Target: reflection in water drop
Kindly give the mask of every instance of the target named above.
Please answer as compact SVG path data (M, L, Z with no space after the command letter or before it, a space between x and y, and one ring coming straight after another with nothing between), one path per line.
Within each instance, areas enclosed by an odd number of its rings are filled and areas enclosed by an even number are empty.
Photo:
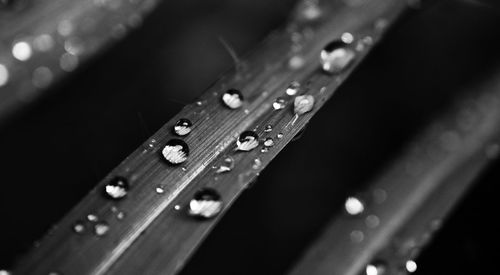
M91 222L95 222L98 221L98 217L94 214L88 214L87 216L87 220Z
M190 133L192 128L192 124L190 120L183 118L179 119L174 126L174 131L177 135L181 136L184 136Z
M6 66L0 63L0 87L6 85L9 79L9 72Z
M24 41L19 41L14 44L12 48L12 54L17 60L21 61L25 61L29 59L32 55L32 50L31 46L28 42Z
M378 260L379 261L375 261L367 265L365 271L366 275L382 275L386 274L387 269L387 265L386 262Z
M274 141L273 139L269 137L270 138L266 138L264 142L264 146L269 147L275 146L274 145Z
M163 186L158 186L155 188L155 192L158 194L163 194L165 191Z
M120 199L126 196L127 194L129 189L129 185L127 179L123 177L116 177L113 179L105 185L105 192L108 197L112 199Z
M280 98L278 98L274 101L272 105L275 111L276 110L280 110L286 107L286 102L284 98L278 97Z
M341 72L347 68L353 61L355 59L356 55L355 51L349 47L347 43L346 43L341 40L336 40L331 42L325 46L320 55L320 60L322 65L322 69L327 73L336 74Z
M292 96L296 95L300 88L300 83L296 81L292 81L289 85L286 90L286 94L290 96Z
M234 167L234 162L233 158L229 157L226 157L223 162L224 163L220 165L216 171L216 173L223 173L231 171Z
M250 151L255 148L259 145L258 135L253 131L243 131L245 132L241 133L237 140L236 144L237 146L237 150L244 151Z
M85 226L82 221L77 221L73 226L73 230L75 233L82 234L85 230Z
M208 219L212 218L216 216L222 211L223 203L219 194L216 190L209 188L205 188L196 192L191 200L189 204L188 214L194 217L204 219Z
M243 96L239 90L233 89L228 89L222 96L222 100L226 106L232 109L240 108L243 104Z
M354 197L348 197L345 203L345 209L348 214L353 215L358 215L364 212L365 207L364 206L363 202L361 202L358 198Z
M109 225L105 222L98 222L98 223L94 225L94 231L95 235L100 236L104 236L109 230Z
M162 153L165 159L171 164L178 164L182 163L186 161L189 154L189 150L188 146L184 141L177 139L173 139L169 141L168 141L163 150L162 149Z
M406 269L409 273L412 273L416 271L417 270L417 266L416 262L412 260L408 260L405 265Z
M258 157L256 160L255 158L252 166L253 169L259 169L262 165L262 163L260 159Z

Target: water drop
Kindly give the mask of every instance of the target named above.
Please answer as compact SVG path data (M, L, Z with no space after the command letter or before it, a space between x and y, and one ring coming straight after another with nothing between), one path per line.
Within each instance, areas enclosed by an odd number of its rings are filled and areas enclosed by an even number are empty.
M277 136L278 140L279 139L283 138L283 133L278 133Z
M177 139L171 139L171 140L167 142L166 146L163 148L162 153L165 159L171 164L178 164L182 163L187 160L187 158L189 154L189 150L188 146L184 141Z
M341 35L341 39L344 43L349 44L353 42L354 41L354 37L351 33L347 32L346 32Z
M232 109L236 109L242 106L243 104L243 96L239 90L233 89L228 89L222 96L222 100L226 106Z
M33 71L32 82L34 86L38 88L42 88L46 87L52 82L53 78L53 74L51 70L48 68L43 66L37 68Z
M355 51L349 47L347 43L346 43L341 40L334 40L325 46L320 55L320 59L322 66L322 68L325 72L333 74L340 73L350 65L356 56Z
M289 66L290 68L295 70L301 68L305 63L305 61L303 57L298 55L294 55L296 56L291 57L289 61Z
M31 46L28 42L24 41L19 41L14 44L12 48L12 54L17 60L21 61L25 61L29 59L32 55L32 50Z
M379 204L383 203L387 198L387 192L385 190L381 189L375 189L373 192L373 197L375 202Z
M350 233L350 237L352 242L359 243L363 241L364 239L364 234L363 232L358 230L355 230Z
M95 222L98 221L98 217L94 214L88 214L87 216L87 220L91 222Z
M208 219L212 218L216 216L222 211L223 203L219 194L216 190L209 188L205 188L196 192L193 197L189 204L189 208L188 212L191 216L202 219Z
M68 20L62 20L58 25L57 29L58 33L62 36L66 36L70 35L73 31L74 28L72 23Z
M0 63L0 87L1 87L7 84L9 77L9 72L6 66Z
M95 235L100 236L104 236L109 230L109 225L105 222L100 222L94 225L94 231Z
M348 197L345 203L345 209L348 214L353 215L358 215L364 212L365 207L364 206L363 202L358 199L359 198L353 197Z
M174 131L177 135L181 136L184 136L190 133L192 129L192 124L190 120L183 118L179 119L174 126Z
M268 137L269 138L266 138L264 142L264 146L269 147L270 147L274 146L274 140L272 138Z
M314 20L318 18L321 14L321 11L317 2L319 2L316 0L309 0L304 3L304 7L301 12L302 17L307 20Z
M387 265L386 262L378 260L367 265L365 270L366 274L367 275L382 275L386 274L387 269Z
M265 126L264 131L265 132L270 132L274 129L272 129L272 125L269 124Z
M70 72L76 69L78 65L79 62L78 57L72 54L68 53L65 53L61 56L60 61L60 65L61 69L67 72Z
M119 221L120 220L124 219L125 215L125 213L121 211L117 213L116 217Z
M82 234L85 230L85 226L82 221L77 221L73 226L73 230L75 233Z
M126 196L128 192L129 188L129 185L127 179L123 177L118 176L113 179L105 185L105 192L108 197L112 199L120 199Z
M227 157L223 160L223 164L220 165L216 171L216 173L223 173L231 171L234 167L234 162L233 158L229 157Z
M286 94L290 96L292 96L296 95L300 88L300 83L296 81L292 81L289 85L286 90Z
M416 262L412 260L408 260L405 265L406 269L409 273L412 273L416 271L417 270L417 266Z
M201 101L197 101L196 104L198 106L202 106L203 104L203 102Z
M253 169L259 169L262 165L262 163L260 159L258 157L256 160L255 158L252 166Z
M286 106L286 102L284 98L278 97L272 105L275 111L276 110L280 110L285 108Z
M64 42L64 49L69 53L76 56L81 54L84 52L85 48L84 42L79 38L77 37L73 37L68 39Z
M294 111L297 116L300 115L304 114L311 111L313 109L314 103L314 97L310 95L300 95L302 96L297 96L294 101Z
M54 40L51 35L47 34L41 34L34 39L33 44L33 48L38 51L45 52L46 52L52 49L53 48L55 43Z
M165 191L163 187L164 186L157 186L155 189L156 193L159 194L163 194Z
M245 131L240 134L240 135L237 140L236 144L237 146L237 150L244 151L250 151L255 148L259 145L259 138L258 136L255 132L251 131Z
M368 215L365 220L365 224L370 228L376 228L380 223L380 221L378 217L374 215Z
M174 208L174 210L178 210L177 211L181 209L181 206L179 205L175 205Z
M260 151L262 153L267 153L269 150L269 148L267 147L262 147Z

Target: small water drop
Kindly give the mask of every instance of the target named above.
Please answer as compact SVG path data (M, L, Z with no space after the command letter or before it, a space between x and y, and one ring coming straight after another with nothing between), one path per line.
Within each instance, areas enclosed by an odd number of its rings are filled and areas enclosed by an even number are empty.
M197 101L195 104L198 106L202 106L203 104L203 102L201 101Z
M181 209L181 206L179 205L175 205L174 208L174 210L178 210L177 211Z
M261 153L265 153L269 152L269 148L267 147L262 147L260 151Z
M273 130L272 125L269 124L265 126L264 131L265 132L271 132Z
M245 131L240 134L240 135L237 140L236 144L237 146L237 150L244 151L250 151L255 148L259 145L259 138L257 134L253 131Z
M28 42L24 41L19 41L14 44L12 48L12 54L17 60L22 61L26 61L31 58L32 54L32 50L31 46Z
M85 226L82 221L77 221L73 226L73 230L75 233L82 234L85 230Z
M158 194L163 194L165 191L163 186L158 186L155 188L155 192Z
M297 115L301 115L311 111L313 109L314 103L314 97L310 95L303 95L295 97L294 104L294 113Z
M364 212L365 206L364 208L364 204L362 201L355 197L348 197L345 203L345 209L348 214L353 215L358 215Z
M189 204L188 214L194 217L202 219L208 219L212 218L216 216L222 211L223 203L219 194L216 190L209 188L205 188L196 192L193 197Z
M58 33L62 36L66 36L70 35L73 31L74 28L72 22L68 20L62 20L58 25L57 29Z
M277 136L278 140L279 139L283 138L283 133L278 133Z
M79 62L78 57L72 54L68 53L64 53L60 58L60 62L59 62L61 69L67 72L69 72L74 71L77 67Z
M94 214L88 214L87 216L87 220L91 222L95 222L98 221L98 217Z
M368 215L365 220L365 224L370 228L377 228L380 223L380 222L379 218L375 215Z
M350 234L351 241L357 243L359 243L363 241L364 239L364 233L361 231L357 230L353 230Z
M300 13L303 18L307 20L314 20L321 16L321 9L319 8L318 1L316 0L307 0L309 1L305 1L304 6L301 11L301 13Z
M6 85L9 79L9 72L6 66L0 63L0 87Z
M320 59L322 66L323 71L328 73L335 74L342 72L344 70L352 63L356 56L356 52L348 46L349 45L341 40L334 40L325 46L320 55Z
M123 220L125 217L125 213L121 211L117 213L116 218L119 220Z
M216 171L216 173L225 173L231 171L234 167L234 162L233 158L229 157L227 157L223 160L223 164L220 165Z
M54 40L51 35L47 34L41 34L34 39L33 44L33 48L38 51L45 52L46 52L52 49L53 48L55 43Z
M109 182L105 185L105 193L109 198L114 199L120 199L126 196L128 192L129 188L129 185L127 179L119 176L114 178Z
M292 96L296 95L300 88L300 83L297 81L292 81L289 85L286 90L286 94L290 96Z
M189 148L187 144L183 141L178 139L170 139L172 140L168 141L164 148L163 147L162 153L165 159L171 164L178 164L182 163L186 161L189 154Z
M266 138L264 142L264 146L269 147L270 147L274 146L274 140L272 138L268 137L269 138Z
M104 236L109 230L110 229L108 223L104 222L98 222L98 223L94 225L94 231L95 235L100 236Z
M379 204L383 203L387 198L387 192L385 190L381 189L375 189L373 192L373 197L375 202Z
M272 105L275 111L276 110L280 110L285 108L286 106L286 102L284 98L278 97L280 98L278 98L274 101Z
M305 63L305 61L303 57L299 55L294 55L296 56L291 57L289 61L289 66L290 68L295 70L301 68Z
M43 66L37 68L33 71L32 82L34 86L38 88L42 88L46 87L52 82L53 78L53 74L51 70L48 68Z
M382 275L386 274L387 268L387 263L383 261L377 260L367 265L365 271L366 275Z
M409 273L412 273L416 271L417 270L417 266L416 262L412 260L408 260L405 265L406 269Z
M262 165L262 163L260 159L259 158L255 158L253 163L252 168L256 170L257 169L259 169Z
M241 107L243 104L243 96L239 90L233 89L228 89L222 96L222 100L226 106L232 109L236 109Z
M346 32L341 35L341 39L344 43L349 44L353 42L354 41L354 37L351 33L347 32Z
M184 136L190 133L192 129L192 124L190 120L183 118L182 118L178 120L174 126L174 131L176 134L180 136Z

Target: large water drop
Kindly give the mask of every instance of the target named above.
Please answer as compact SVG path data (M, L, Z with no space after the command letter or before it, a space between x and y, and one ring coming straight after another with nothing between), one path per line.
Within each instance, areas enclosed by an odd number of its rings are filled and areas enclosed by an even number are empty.
M203 219L209 219L214 217L218 215L221 211L223 207L223 203L219 194L216 190L209 188L205 188L198 191L194 194L193 198L190 202L188 212L191 216Z
M179 121L178 120L174 126L174 131L177 135L182 136L184 136L190 133L192 128L192 123L190 120L183 118L182 117Z
M222 100L226 106L232 109L236 109L241 107L243 104L243 96L239 90L233 89L228 89L222 96Z
M169 141L168 141L163 150L162 149L162 153L165 159L171 164L178 164L182 163L186 161L189 154L189 148L187 144L183 141L178 139L173 139Z
M237 146L237 150L244 151L250 151L255 148L259 145L259 138L257 134L253 131L245 131L240 134L240 135L237 140L236 144Z

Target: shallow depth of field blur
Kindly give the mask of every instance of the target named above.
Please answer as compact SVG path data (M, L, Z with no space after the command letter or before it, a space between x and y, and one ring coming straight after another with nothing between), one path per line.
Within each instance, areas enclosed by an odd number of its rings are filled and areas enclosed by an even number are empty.
M310 123L301 138L289 145L261 175L255 185L241 196L194 256L182 274L283 274L333 214L339 211L346 196L359 189L381 172L415 134L458 94L472 91L467 89L500 64L500 9L485 2L449 0L427 5L410 12L391 29L386 38ZM283 26L296 0L187 0L183 1L164 1L138 30L85 66L55 89L53 93L0 129L0 159L2 179L0 195L0 269L9 268L19 254L26 250L115 166L186 104L192 102L221 74L232 66L231 57L220 42L221 37L243 56L254 48L272 31ZM499 163L495 163L487 170L432 243L417 260L417 274L494 274L500 228L496 220L496 194L500 177Z

